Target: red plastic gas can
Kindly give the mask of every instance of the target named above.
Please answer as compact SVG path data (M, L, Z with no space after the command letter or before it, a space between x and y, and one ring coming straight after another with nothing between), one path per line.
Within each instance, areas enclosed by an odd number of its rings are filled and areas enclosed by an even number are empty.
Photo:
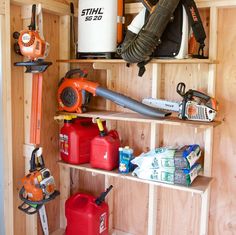
M78 193L68 199L65 204L65 213L67 220L66 235L108 235L108 205L104 202L100 205L95 204L95 197L90 195Z
M90 144L92 139L99 134L99 130L96 124L92 123L92 119L88 118L79 118L75 120L71 118L65 118L63 127L61 128L60 135L60 147L61 159L66 162L73 164L77 164L88 163L90 159Z
M114 130L110 130L105 136L96 136L91 142L91 150L90 163L92 167L97 168L108 170L111 170L118 167L119 157L119 152L120 142L118 133Z

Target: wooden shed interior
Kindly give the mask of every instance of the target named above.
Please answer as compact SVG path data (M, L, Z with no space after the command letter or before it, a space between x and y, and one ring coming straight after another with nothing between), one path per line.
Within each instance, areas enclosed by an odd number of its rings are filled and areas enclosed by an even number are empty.
M44 73L41 144L43 148L46 165L52 171L61 195L46 205L50 234L64 234L66 224L64 203L69 196L78 191L98 195L111 183L114 187L107 200L110 209L109 228L111 234L124 235L133 235L194 234L227 235L236 234L236 167L236 150L235 146L236 132L235 118L236 112L236 68L234 44L236 40L236 0L195 0L200 12L207 35L207 52L209 59L197 60L199 59L169 60L154 59L146 67L146 71L143 77L137 77L138 69L136 65L127 66L124 60L93 59L89 60L82 59L77 60L70 58L70 15L69 0L0 0L0 18L2 65L1 78L3 111L4 151L4 202L5 234L26 235L42 234L38 216L27 216L17 209L21 202L18 196L20 180L28 170L28 164L33 146L29 144L29 132L31 105L31 90L32 82L31 75L25 74L23 68L13 66L14 62L21 61L22 57L14 53L12 33L28 27L31 15L31 3L42 3L44 37L50 44L50 52L48 58L54 64ZM181 100L173 90L179 82L184 82L188 88L204 91L219 101L219 110L216 122L208 123L184 121L177 119L156 120L139 115L98 97L93 98L92 106L100 111L85 113L80 116L94 117L98 116L106 120L109 127L117 129L120 134L122 146L129 145L134 149L135 156L154 147L182 145L196 143L200 145L204 151L204 172L191 187L184 187L143 180L130 176L122 176L114 172L93 169L88 166L72 165L59 161L59 152L58 141L60 126L54 119L58 111L57 95L58 82L70 68L87 69L89 79L97 82L110 89L129 96L137 100L150 96L172 100ZM141 7L139 1L125 0L125 15L136 14ZM74 1L77 10L79 2Z

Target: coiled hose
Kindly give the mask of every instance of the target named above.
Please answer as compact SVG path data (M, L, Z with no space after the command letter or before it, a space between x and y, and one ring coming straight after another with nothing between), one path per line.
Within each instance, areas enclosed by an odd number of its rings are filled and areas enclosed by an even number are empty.
M157 4L153 8L150 13L150 15L147 21L138 34L136 34L128 30L126 36L122 45L121 46L121 51L120 53L123 59L130 63L139 63L145 61L149 61L151 55L160 41L161 36L163 33L170 19L180 0L159 0Z

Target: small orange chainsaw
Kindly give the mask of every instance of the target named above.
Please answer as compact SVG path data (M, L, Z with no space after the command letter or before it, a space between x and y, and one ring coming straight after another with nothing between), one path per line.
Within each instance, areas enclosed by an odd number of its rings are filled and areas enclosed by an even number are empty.
M19 193L19 197L23 202L18 208L22 211L29 215L34 214L38 212L40 217L42 228L44 235L49 235L47 216L45 206L44 204L52 200L61 193L55 189L55 183L54 178L51 174L48 168L45 168L45 166L42 154L42 148L35 148L32 153L30 163L30 172L22 180L23 185Z
M210 122L214 120L216 116L218 109L218 103L215 98L213 98L204 93L191 89L185 92L185 85L182 81L177 85L176 92L184 99L180 102L171 101L152 98L144 98L142 102L145 104L158 109L172 111L177 112L180 119L196 121L201 121Z
M42 206L47 202L52 200L59 195L59 191L55 190L56 189L54 178L51 174L49 169L44 167L45 166L42 154L42 148L35 148L32 153L30 163L30 169L29 174L23 177L22 182L23 185L19 193L19 197L23 202L18 208L28 214L33 214L39 211Z

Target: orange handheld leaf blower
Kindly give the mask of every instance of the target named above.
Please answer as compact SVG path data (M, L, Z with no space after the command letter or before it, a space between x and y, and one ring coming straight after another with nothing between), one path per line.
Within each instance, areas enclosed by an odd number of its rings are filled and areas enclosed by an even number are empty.
M58 89L58 95L59 109L69 112L74 112L83 113L83 105L87 104L83 95L83 92L86 91L94 95L100 96L112 101L121 106L142 114L145 115L157 118L163 118L171 114L170 112L166 112L150 107L135 100L122 94L118 93L102 87L97 83L90 81L86 80L86 74L79 69L75 69L68 72L61 82ZM80 76L76 78L70 78L74 74L78 74L78 72Z

